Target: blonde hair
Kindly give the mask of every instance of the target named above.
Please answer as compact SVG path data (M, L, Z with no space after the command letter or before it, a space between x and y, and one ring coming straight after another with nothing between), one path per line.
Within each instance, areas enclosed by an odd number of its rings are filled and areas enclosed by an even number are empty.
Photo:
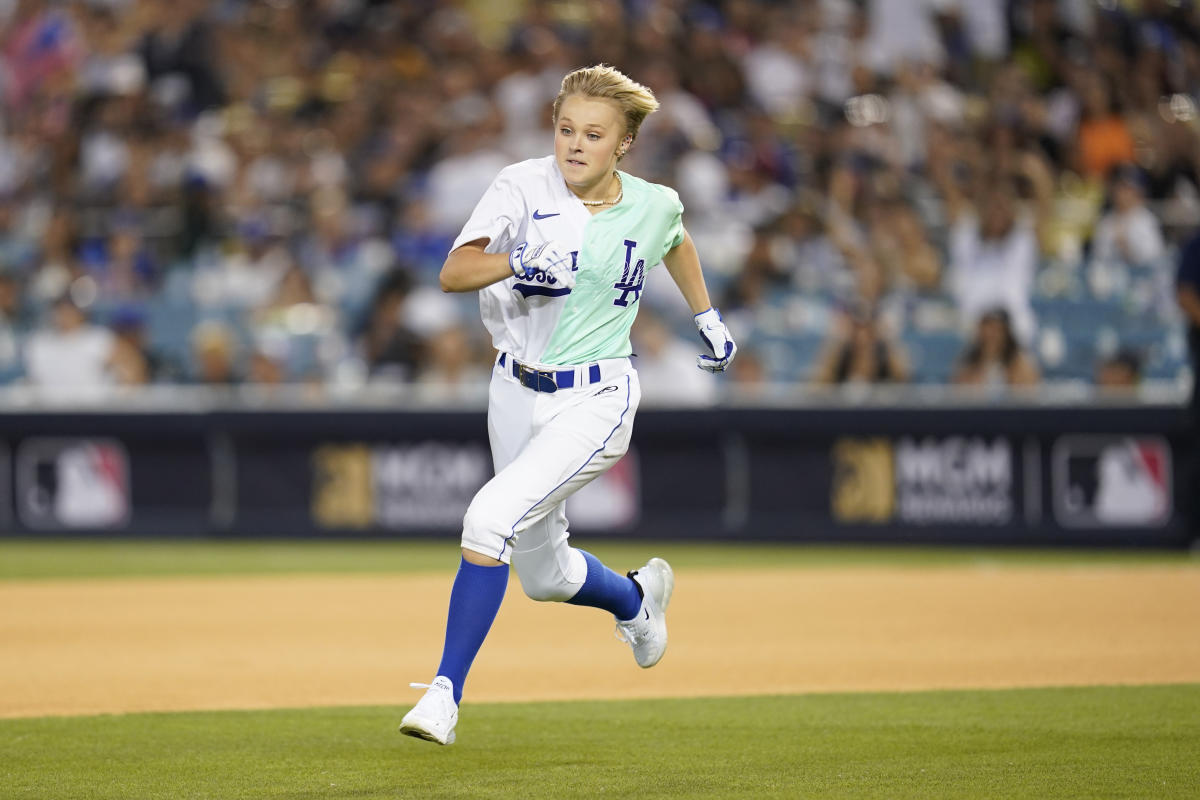
M649 88L636 82L615 68L604 64L574 70L563 78L559 94L555 99L553 107L553 120L558 120L564 100L571 95L608 99L617 103L625 119L626 135L635 140L642 123L648 115L658 109L659 103Z

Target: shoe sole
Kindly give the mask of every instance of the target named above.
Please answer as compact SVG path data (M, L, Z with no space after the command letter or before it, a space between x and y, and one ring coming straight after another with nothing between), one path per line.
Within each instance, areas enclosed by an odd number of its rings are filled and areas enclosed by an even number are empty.
M664 591L662 600L660 606L660 611L665 612L673 593L674 583L674 578L673 571L669 564L663 558L655 557L649 560L647 566L653 566L657 568L663 576Z
M420 727L415 723L402 724L399 730L403 734L444 746L455 743L456 735L454 730L450 731L445 741L443 741L427 729Z

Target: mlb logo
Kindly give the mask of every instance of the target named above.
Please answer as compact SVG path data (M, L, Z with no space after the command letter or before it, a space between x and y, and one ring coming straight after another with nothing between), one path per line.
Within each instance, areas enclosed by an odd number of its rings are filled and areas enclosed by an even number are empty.
M126 525L130 514L129 461L125 447L118 441L109 439L55 439L31 438L22 442L17 450L16 467L17 506L21 521L30 528L55 529L111 528Z
M1157 527L1167 523L1173 512L1172 465L1169 443L1161 437L1085 436L1067 436L1055 441L1052 458L1055 518L1063 527Z

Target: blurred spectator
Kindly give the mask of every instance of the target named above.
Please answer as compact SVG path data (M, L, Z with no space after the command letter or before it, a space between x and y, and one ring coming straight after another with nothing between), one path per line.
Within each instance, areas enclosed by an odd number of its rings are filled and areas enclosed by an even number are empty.
M227 241L223 252L210 263L196 269L193 284L193 296L200 305L220 308L252 309L266 305L271 299L284 276L292 266L292 259L281 232L272 227L272 222L258 217L252 217L243 221L236 232Z
M370 373L407 381L460 353L455 309L431 298L449 239L500 165L543 151L549 139L547 98L572 62L609 60L653 87L662 105L623 168L641 177L677 185L715 297L727 297L734 328L781 338L825 329L830 302L878 304L897 328L926 324L930 307L957 311L965 331L991 306L1007 309L1018 341L1028 344L1038 332L1033 301L1080 299L1073 275L1091 278L1102 260L1152 262L1200 222L1200 60L1195 3L1094 3L1087 0L807 0L799 2L524 3L505 29L479 15L479 3L115 1L76 3L0 0L0 264L18 279L28 322L50 317L46 309L80 277L94 279L100 306L131 303L146 309L150 338L179 346L195 316L219 317L253 337L267 378L358 382ZM413 270L404 296L371 297L396 257ZM1112 183L1111 212L1098 221L1104 183L1115 166L1137 164L1142 180ZM655 298L656 269L648 277L647 306L672 322L687 312ZM1039 259L1039 251L1083 271L1071 274ZM1110 269L1111 291L1139 295ZM471 358L487 349L471 340Z
M157 369L160 365L156 359L152 360L147 350L144 325L145 321L143 312L136 307L128 306L117 310L109 320L109 325L114 335L114 341L112 363L112 372L115 383L126 386L144 385L154 381L157 375Z
M22 373L21 346L21 338L29 327L28 307L24 301L21 279L10 270L0 268L0 384L6 384L16 379Z
M40 304L46 303L64 293L71 281L81 271L76 259L79 242L76 216L66 207L59 205L51 212L41 236L37 255L28 289L32 300Z
M1111 92L1103 75L1091 71L1084 73L1082 91L1083 117L1079 124L1078 143L1081 172L1088 177L1101 180L1108 176L1114 166L1133 161L1135 155L1133 138L1123 117L1117 112Z
M875 221L871 229L870 247L874 258L882 267L885 285L891 288L912 288L923 291L940 290L942 275L941 257L928 238L928 234L917 213L909 204L899 200L892 200L877 206Z
M408 382L414 378L423 354L423 343L408 326L402 316L402 311L413 286L412 275L406 269L396 269L387 275L377 287L359 337L359 349L371 379L387 382Z
M260 350L256 350L251 354L247 378L247 382L256 386L277 386L284 383L286 379L286 373L284 367L277 360Z
M702 350L703 345L698 341L694 344L674 334L662 320L646 308L639 313L631 330L634 359L642 389L643 401L649 405L688 407L712 405L716 398L717 384L711 375L696 368L696 357Z
M435 388L441 394L462 397L467 396L472 386L483 387L488 379L494 353L489 352L486 358L480 358L469 331L462 324L453 324L445 327L430 336L424 346L425 356L417 379L418 383Z
M220 105L224 99L224 91L217 73L219 61L212 30L206 15L208 3L204 0L178 0L169 4L155 3L145 4L150 21L148 31L140 43L139 50L150 79L157 82L169 81L170 91L182 97L185 108L194 113Z
M1096 366L1095 384L1101 391L1112 392L1126 392L1136 388L1140 384L1142 369L1142 359L1138 353L1128 349L1124 349L1103 360Z
M851 277L846 271L845 258L827 233L818 212L811 204L801 201L787 210L776 222L776 237L772 243L772 248L780 253L779 260L791 270L791 280L795 289L802 292L842 291L844 281Z
M1017 340L1011 325L1008 313L1002 309L993 309L983 314L979 319L975 336L962 356L953 375L953 383L961 385L971 385L992 388L1036 385L1040 380L1039 371L1033 359L1022 347Z
M26 271L32 268L36 257L34 242L30 239L23 223L19 198L14 194L7 194L0 190L0 261L10 269Z
M863 311L853 311L839 315L832 335L819 359L812 378L817 383L827 385L902 383L909 379L908 363L902 347L885 333L881 322L875 314Z
M215 320L207 320L197 325L192 333L192 373L194 382L205 385L216 386L231 386L241 382L241 377L238 367L238 342L235 332L225 323Z
M100 298L106 302L123 303L145 299L152 294L158 275L158 268L152 255L144 244L140 228L128 222L124 222L105 239L84 249L84 263L86 270L97 283Z
M938 31L937 13L944 4L941 0L912 0L906 3L898 3L893 0L869 0L866 4L869 12L870 24L869 50L872 61L871 66L881 73L890 74L904 62L915 61L941 66L945 57L945 50Z
M32 323L31 311L25 297L22 278L13 270L0 263L0 324L12 330L19 331L25 331Z
M67 293L56 300L51 309L53 327L36 330L29 338L25 360L27 377L31 385L44 389L55 399L90 399L101 396L114 379L110 371L115 353L115 337L108 328L91 324L84 312Z
M1048 216L1044 166L1034 154L1024 154L1020 173L982 174L972 176L983 183L977 203L970 204L964 195L953 163L938 165L935 173L946 203L949 221L950 289L964 323L971 328L987 309L1004 308L1012 322L1015 335L1023 342L1031 341L1036 326L1031 300L1038 259L1038 224L1045 224ZM1015 182L1015 177L1025 177L1037 193L1038 201L1033 209L1021 210Z
M1146 206L1143 190L1144 180L1137 168L1130 165L1117 170L1112 181L1111 208L1098 222L1092 241L1094 258L1106 262L1117 262L1140 266L1156 263L1165 252L1165 245L1159 221Z
M769 377L766 365L760 355L750 344L739 346L738 355L728 374L738 394L743 397L753 397L765 394L769 381Z

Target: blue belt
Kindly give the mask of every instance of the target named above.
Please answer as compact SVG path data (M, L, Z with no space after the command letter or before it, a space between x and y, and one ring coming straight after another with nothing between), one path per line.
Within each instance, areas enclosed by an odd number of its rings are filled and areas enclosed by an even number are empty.
M576 369L556 370L536 370L520 363L515 359L508 359L506 352L499 355L499 365L503 368L510 368L513 376L524 386L538 392L552 393L560 389L567 389L575 387ZM601 370L599 364L592 364L588 367L585 385L596 383L601 380Z

